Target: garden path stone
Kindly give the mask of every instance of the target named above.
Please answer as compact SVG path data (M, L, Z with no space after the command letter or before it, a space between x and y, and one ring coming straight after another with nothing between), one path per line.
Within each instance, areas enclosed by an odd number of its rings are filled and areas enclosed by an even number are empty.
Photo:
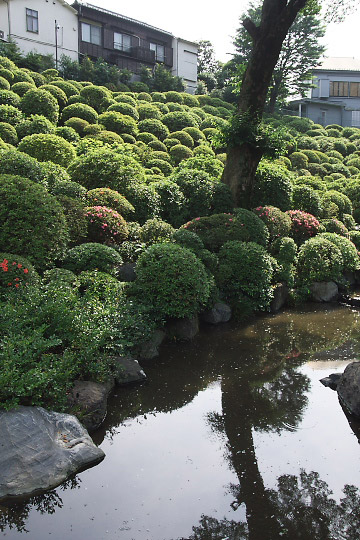
M0 499L19 496L27 496L56 487L73 474L99 463L105 456L104 452L94 444L86 430L74 416L45 410L40 407L26 407L22 406L12 410L0 412Z

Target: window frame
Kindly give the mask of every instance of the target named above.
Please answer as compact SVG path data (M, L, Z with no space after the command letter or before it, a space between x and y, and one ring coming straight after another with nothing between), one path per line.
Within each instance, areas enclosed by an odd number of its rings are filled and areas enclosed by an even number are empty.
M39 32L39 12L30 8L25 8L26 10L26 31L29 32L38 34Z
M166 45L157 43L151 42L150 43L150 50L151 50L155 52L155 59L156 61L161 63L165 63L165 46Z
M100 46L101 46L101 26L90 23L89 22L81 21L81 41L95 45ZM85 39L84 38L84 34L83 30L84 26L90 27L89 28L89 40ZM95 28L99 31L98 37L98 41L94 40L94 38L96 35L96 33L94 34L92 29L96 29Z
M114 32L113 43L113 48L122 52L129 53L131 52L131 35L121 32ZM116 41L115 35L120 37L120 41ZM124 42L124 37L126 42L127 40L128 42L127 46Z

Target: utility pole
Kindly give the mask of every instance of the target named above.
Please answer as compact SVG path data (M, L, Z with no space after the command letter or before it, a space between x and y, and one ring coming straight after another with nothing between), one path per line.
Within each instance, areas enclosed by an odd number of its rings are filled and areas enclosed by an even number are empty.
M58 69L58 29L60 28L55 19L55 68Z

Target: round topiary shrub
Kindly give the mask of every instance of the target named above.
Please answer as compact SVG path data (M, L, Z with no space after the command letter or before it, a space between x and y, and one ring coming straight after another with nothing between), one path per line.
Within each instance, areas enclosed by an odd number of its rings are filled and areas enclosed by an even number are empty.
M26 137L19 143L18 150L24 152L40 161L51 161L66 168L75 158L76 154L73 145L61 137L49 134L34 134Z
M168 179L163 179L152 182L151 186L160 198L159 203L159 209L160 217L165 221L178 228L185 220L184 208L185 202L184 195L176 183Z
M57 197L60 196L65 196L85 201L86 189L76 182L69 181L61 179L60 180L56 179L56 180L50 188L49 186L49 192ZM48 163L48 162L43 165Z
M191 114L184 111L173 111L175 112L170 112L166 114L162 117L162 122L169 128L170 132L180 131L187 127L199 127L195 119Z
M84 214L84 205L83 201L64 195L58 195L56 198L60 204L64 213L68 228L69 236L69 246L76 245L85 239L87 235L87 220Z
M188 169L193 170L193 169L197 170L204 171L208 174L214 179L218 180L220 179L224 169L224 166L221 161L211 156L194 156L180 163L179 168L181 170Z
M35 114L43 115L53 123L57 123L59 115L59 106L57 101L48 91L37 88L28 91L21 99L20 107L27 117L28 116Z
M138 259L136 268L137 278L136 283L141 293L142 300L152 306L155 313L160 317L175 317L180 318L191 317L198 313L206 302L210 293L209 279L203 264L191 251L178 245L169 243L151 245Z
M215 214L227 212L232 212L235 205L231 191L229 186L219 181L215 181L213 184L213 188L211 204L211 213L215 213Z
M150 142L154 141L158 141L157 137L151 133L146 132L142 132L140 133L139 133L137 138L139 142L140 141L143 142L148 145Z
M196 147L193 151L194 156L201 155L210 156L215 157L215 153L208 144L200 144L200 145Z
M76 103L67 106L62 110L61 119L62 123L63 123L70 118L74 117L81 118L87 121L88 123L93 124L97 122L98 118L98 114L95 109L85 104L80 103Z
M169 176L173 172L173 168L172 166L167 160L154 158L151 159L151 155L150 154L150 159L147 160L146 164L148 168L156 168L160 169L160 170L164 176Z
M116 268L122 264L122 259L119 253L114 249L103 244L95 243L84 243L69 250L63 260L63 267L77 274L84 271L98 270L100 272L105 272L111 275L116 274Z
M360 251L360 231L355 230L351 230L350 232L349 230L349 239L353 242L356 247L357 250Z
M87 192L86 197L89 206L105 206L112 209L121 214L124 218L128 219L133 216L135 209L124 196L120 195L117 191L106 188L97 188Z
M45 117L41 115L30 115L29 117L24 119L16 125L16 130L19 140L29 135L38 133L49 134L55 134L55 127L53 123Z
M332 243L337 246L341 253L343 261L343 271L354 271L360 269L360 262L358 252L356 247L354 243L350 240L338 234L330 232L322 233L317 237L324 238Z
M68 171L73 181L77 182L89 189L106 186L117 191L126 196L127 188L131 185L136 185L145 179L143 168L133 157L121 154L116 154L111 150L104 149L100 148L79 156L70 164Z
M182 104L184 103L184 98L182 93L174 91L168 91L164 93L165 98L167 102L177 103Z
M159 108L152 104L143 102L144 103L139 103L137 106L137 110L140 121L148 118L152 118L156 119L161 120L162 114L159 109Z
M11 124L4 122L0 122L0 137L4 142L15 146L18 142L18 139L16 129Z
M138 127L140 132L146 132L155 135L158 139L162 141L168 137L169 137L170 132L166 125L165 126L161 120L153 119L144 119L139 122Z
M104 99L109 99L111 96L110 91L103 87L94 85L90 85L92 86L87 86L83 88L80 92L80 96L86 100L87 104L94 108L96 111L100 112L101 106Z
M72 287L79 287L80 283L76 275L72 272L63 268L53 268L49 270L46 270L43 274L43 282L49 284L64 284L68 285Z
M20 253L29 259L36 268L42 269L53 264L54 259L60 258L64 253L68 239L68 231L65 217L60 205L54 197L42 186L22 177L2 174L0 178L0 221L2 225L0 231L0 249L14 253Z
M229 241L224 244L220 250L219 255L219 267L216 276L216 282L226 299L234 305L244 304L252 310L264 310L268 309L273 295L271 284L273 271L271 258L264 248L258 244L253 242Z
M197 234L203 242L206 249L217 252L225 242L235 240L245 242L255 242L261 245L266 246L269 236L268 230L263 222L255 214L248 210L244 209L237 209L236 214L215 214L211 216L196 218L184 225L183 228Z
M154 219L147 220L141 228L139 235L141 241L147 245L151 245L156 243L167 242L171 239L174 232L174 228L168 223L158 218L152 218Z
M34 84L33 84L26 82L20 82L16 83L11 86L11 90L17 94L21 97L29 90L32 89L34 89Z
M326 191L327 187L325 181L317 177L315 177L310 175L308 176L300 176L295 179L296 186L297 185L304 185L318 191Z
M256 180L251 201L251 207L269 205L277 207L284 211L289 209L291 205L292 184L290 178L290 173L285 167L263 160L259 165L256 174Z
M34 267L28 259L19 255L4 252L0 252L0 291L3 292L10 289L17 289L22 288L28 284L32 284L38 282L39 276Z
M60 88L56 86L50 84L46 84L40 87L40 88L49 92L57 101L59 105L60 110L62 110L68 103L68 99L66 93Z
M3 104L11 105L15 107L19 108L20 104L20 99L19 95L14 92L10 90L0 89L0 105L5 105Z
M291 210L286 212L289 216L291 220L291 228L290 235L295 241L298 245L311 237L316 235L319 231L320 226L320 222L312 215L308 213L297 210Z
M10 82L6 79L0 75L0 89L9 90L10 90Z
M134 220L135 220L142 224L149 219L159 216L160 210L160 198L158 194L155 190L152 184L148 185L140 183L130 183L127 187L124 193L127 198L134 207L135 209L135 213Z
M111 145L115 144L119 145L124 143L124 141L123 137L114 132L105 130L101 130L98 134L94 135L88 135L88 137L92 137L107 144Z
M306 283L326 281L338 281L343 270L343 258L340 250L336 245L325 238L320 236L308 239L300 248L298 255L298 259L297 270L300 283Z
M343 217L343 223L348 230L355 230L356 228L356 224L355 220L353 216L348 214L344 214Z
M190 148L187 147L181 144L176 144L170 148L169 153L175 165L177 165L182 161L192 157L193 153Z
M177 139L183 145L188 147L189 148L193 148L194 146L194 141L190 134L184 131L177 131L170 133L169 139Z
M17 175L25 177L37 183L42 183L46 180L46 175L42 166L38 161L27 154L21 152L15 150L3 150L0 154L0 168L1 174Z
M295 185L293 189L292 196L292 205L293 209L300 210L304 211L313 215L319 217L322 211L320 196L315 190L308 186L304 185Z
M329 205L333 203L338 207L339 211L338 216L341 221L344 214L348 214L352 215L353 211L352 205L351 201L348 196L344 194L334 190L329 190L321 195L321 203L324 209L325 214L326 216L326 210Z
M183 228L174 231L172 238L176 243L191 250L195 253L199 252L199 251L204 249L204 245L202 241L198 235Z
M155 139L155 140L150 141L148 144L149 148L150 148L156 151L159 151L167 153L167 148L164 143L163 143L160 141Z
M61 137L71 143L75 145L80 141L80 137L78 133L72 128L69 126L60 126L62 127L57 127L55 130L55 134Z
M90 125L87 121L80 118L74 117L68 119L65 123L65 127L69 127L73 129L81 136L85 135L86 131L86 128Z
M124 115L130 116L132 118L136 121L140 120L139 119L139 114L137 110L134 106L129 103L121 102L116 102L108 107L107 111L113 111L118 112Z
M41 167L43 172L44 178L44 184L50 192L52 188L56 183L60 181L64 181L68 182L70 181L70 177L65 168L61 166L50 161L41 163Z
M325 219L321 221L321 225L325 228L326 232L339 234L340 235L346 237L348 237L349 232L348 230L343 223L335 218L331 218L329 219Z
M88 223L88 237L90 241L108 244L119 244L127 238L128 232L125 220L119 213L112 209L104 206L94 206L85 208L85 213Z
M135 120L129 116L120 113L115 111L107 111L99 116L98 122L105 126L106 130L112 131L118 134L128 134L136 137L138 133L137 125Z
M0 105L0 122L9 123L10 125L15 126L20 122L21 122L24 116L22 112L17 108L10 105Z
M291 228L291 220L288 214L282 211L278 208L271 206L260 206L252 210L265 224L269 232L271 242L280 237L285 237L289 235Z

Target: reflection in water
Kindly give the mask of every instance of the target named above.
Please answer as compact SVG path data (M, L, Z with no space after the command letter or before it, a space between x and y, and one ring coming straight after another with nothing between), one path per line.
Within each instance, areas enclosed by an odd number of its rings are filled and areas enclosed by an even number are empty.
M219 436L227 465L233 476L229 492L233 497L227 516L221 519L202 510L190 517L182 516L190 540L231 539L263 540L294 539L358 540L360 536L359 518L349 519L351 512L360 517L359 495L355 487L345 486L343 499L338 503L330 497L331 493L327 485L316 472L296 474L280 474L271 489L266 484L259 466L253 435L259 432L274 437L297 431L307 408L310 391L310 378L298 367L318 354L324 360L333 356L325 352L338 348L345 357L357 355L353 335L357 337L359 314L344 307L322 307L315 312L313 306L307 306L302 310L260 317L246 326L230 324L215 328L206 328L192 343L170 344L164 347L160 358L143 366L148 376L149 384L124 390L119 388L109 402L109 414L104 424L93 436L97 444L108 444L102 468L110 478L118 466L115 453L112 458L112 443L125 436L124 429L134 421L139 428L125 457L127 469L134 469L134 478L138 478L141 465L132 456L134 448L141 444L141 429L146 432L150 417L155 439L163 436L160 419L172 412L185 410L201 392L206 393L214 382L222 390L218 410L207 409L204 417L196 418ZM0 507L0 530L9 532L12 528L24 533L32 515L68 512L71 520L79 520L78 507L86 516L84 490L76 483L79 476L72 483L63 484L62 489L78 487L77 508L73 500L66 511L66 499L69 494L62 494L60 488L22 503ZM117 508L114 518L127 524L121 531L123 539L159 540L177 538L182 532L162 533L161 524L150 524L159 528L155 537L145 532L127 534L128 520L134 510L123 507L120 519ZM176 453L170 439L165 441L163 456ZM99 540L99 531L87 530L86 538ZM109 501L119 496L119 491L111 491L109 480ZM189 439L194 431L191 418L185 417L189 427ZM53 537L62 538L66 535L59 530ZM86 473L88 478L96 474L96 468ZM169 471L169 484L177 473ZM198 497L194 487L192 506ZM316 463L306 468L312 472L316 467ZM152 486L145 485L143 489L150 492ZM171 416L176 428L177 415ZM191 450L191 441L183 441ZM199 525L194 524L202 514ZM141 506L141 501L136 500L135 505ZM206 486L197 486L203 492ZM146 524L148 518L140 515ZM131 476L130 484L136 485ZM213 479L209 476L209 487Z
M209 516L202 516L198 525L193 527L193 533L188 540L249 540L253 539L262 540L272 538L290 540L358 540L360 536L360 492L355 486L346 485L343 490L344 496L338 505L332 497L327 483L320 479L318 473L314 472L306 473L303 469L299 477L292 475L281 475L277 481L277 490L265 490L267 500L272 512L267 524L269 528L261 530L259 535L249 522L238 522L226 519L218 520ZM237 498L237 485L233 489ZM261 519L261 512L256 516Z

